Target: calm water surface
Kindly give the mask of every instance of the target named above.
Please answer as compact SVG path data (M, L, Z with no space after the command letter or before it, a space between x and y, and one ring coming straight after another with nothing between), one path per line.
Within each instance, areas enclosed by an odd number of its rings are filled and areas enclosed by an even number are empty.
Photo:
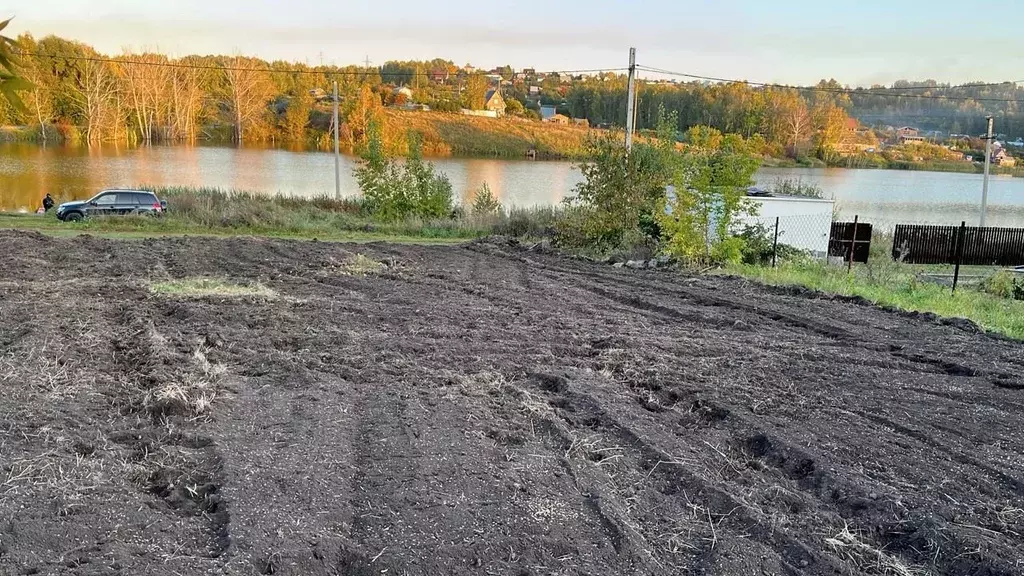
M103 188L144 185L206 186L301 196L334 194L334 159L330 153L251 148L168 146L136 148L41 147L27 144L0 144L0 210L34 210L46 192L65 198L86 198ZM840 216L882 223L899 221L950 224L978 220L982 175L884 170L812 169L785 169L765 168L755 177L760 186L770 185L776 178L798 178L818 184L827 196L836 200ZM448 175L458 198L467 203L485 181L505 205L527 206L548 205L561 201L582 178L571 162L534 162L520 159L434 159L438 169ZM1006 226L1024 226L1024 178L992 177L989 200L989 224ZM358 188L352 174L356 159L342 156L342 195L358 195Z

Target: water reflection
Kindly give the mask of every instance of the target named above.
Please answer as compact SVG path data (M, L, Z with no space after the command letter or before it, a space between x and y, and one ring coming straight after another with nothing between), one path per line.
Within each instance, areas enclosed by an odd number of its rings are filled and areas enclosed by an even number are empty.
M334 195L334 157L329 153L270 149L203 146L103 147L86 148L24 144L0 144L0 210L34 210L48 191L59 199L86 199L102 188L145 185L162 186L172 185L201 186L303 196ZM818 184L830 198L834 196L841 219L855 216L881 224L899 221L945 224L975 223L978 219L982 175L901 171L826 169L762 169L756 177L760 186L770 185L776 178L798 178ZM504 206L548 205L560 202L582 178L571 162L535 162L524 160L470 159L434 159L437 169L450 177L457 200L470 204L485 181ZM988 222L1000 226L1024 226L1024 180L1000 176L992 178ZM341 170L342 195L358 195L358 186L352 174L356 159L343 155Z

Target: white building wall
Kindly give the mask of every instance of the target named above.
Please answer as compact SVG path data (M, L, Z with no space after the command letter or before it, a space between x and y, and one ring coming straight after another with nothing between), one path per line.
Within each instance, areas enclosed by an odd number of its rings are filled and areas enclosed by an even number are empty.
M823 256L827 254L833 216L834 200L787 197L749 197L758 207L758 216L745 216L738 219L742 222L752 224L760 223L771 232L774 232L775 218L779 218L779 243L788 245Z

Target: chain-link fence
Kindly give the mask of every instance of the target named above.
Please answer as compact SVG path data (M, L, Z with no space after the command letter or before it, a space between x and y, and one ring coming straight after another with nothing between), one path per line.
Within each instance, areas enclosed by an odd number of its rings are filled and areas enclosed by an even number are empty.
M734 231L744 237L747 248L747 262L768 265L793 258L848 261L852 250L855 263L903 260L907 249L893 250L896 226L921 225L934 226L938 223L909 218L863 218L858 215L848 218L834 219L831 214L814 214L740 217ZM1024 258L1021 253L1024 237L1019 229L990 229L976 240L986 246L966 248L968 256L980 250L986 254L996 249L999 257L992 257L993 263L1000 262L1004 264Z
M797 253L824 260L828 256L832 221L831 214L818 214L747 217L741 219L740 225L745 229L749 240L771 243L772 254L777 258L781 253L783 257Z

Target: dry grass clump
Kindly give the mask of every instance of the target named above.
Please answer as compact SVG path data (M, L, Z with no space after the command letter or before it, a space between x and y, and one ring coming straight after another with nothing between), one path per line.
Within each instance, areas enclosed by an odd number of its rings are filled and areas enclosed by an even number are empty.
M897 557L862 541L857 534L851 532L848 526L844 526L842 530L834 537L824 539L832 551L863 573L884 576L925 576L929 574L926 570L908 565Z
M162 416L176 414L195 416L202 416L208 413L217 395L220 381L227 372L225 365L211 363L207 357L208 350L198 347L190 357L191 370L179 372L176 377L148 391L144 403L151 414Z
M185 298L222 297L234 298L241 297L252 297L270 299L277 298L277 293L271 289L259 283L245 285L233 283L223 279L198 277L200 278L188 278L157 282L152 282L149 287L152 292L158 295Z
M342 272L347 275L356 276L364 276L381 273L388 267L384 264L363 254L356 254L344 262L341 267Z

